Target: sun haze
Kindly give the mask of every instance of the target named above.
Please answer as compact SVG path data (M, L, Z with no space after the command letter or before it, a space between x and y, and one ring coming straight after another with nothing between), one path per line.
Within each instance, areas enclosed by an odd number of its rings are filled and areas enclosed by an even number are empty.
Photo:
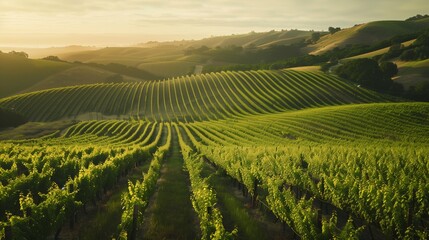
M252 31L268 31L272 29L284 29L325 30L330 26L348 27L358 23L372 21L381 19L402 20L417 13L427 12L429 8L426 0L412 0L408 1L392 0L385 0L375 1L367 0L355 1L311 0L305 2L298 0L268 0L264 1L246 0L227 1L223 0L209 0L205 1L187 0L177 1L131 0L114 1L98 0L77 0L73 1L65 0L24 0L8 1L2 0L0 4L0 46L43 47L75 44L103 46L113 46L128 45L153 40L161 41L170 40L195 39L217 35L227 35L235 33L244 33Z

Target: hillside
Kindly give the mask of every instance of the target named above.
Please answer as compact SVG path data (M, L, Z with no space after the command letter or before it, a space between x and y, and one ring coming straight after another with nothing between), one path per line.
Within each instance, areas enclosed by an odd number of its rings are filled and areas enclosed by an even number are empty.
M417 21L377 21L356 25L353 27L344 29L336 33L323 36L317 43L308 47L307 51L311 54L320 54L333 49L337 47L341 48L350 44L371 45L380 42L380 41L389 39L394 36L414 33L429 27L429 18Z
M294 70L238 71L185 76L161 81L83 85L32 92L0 99L0 107L9 107L34 121L12 130L0 132L0 152L2 159L2 189L5 193L0 198L0 227L10 224L13 236L30 238L49 237L55 232L61 236L88 236L95 238L125 236L137 227L131 225L134 211L143 218L135 222L147 236L209 235L215 232L224 237L232 233L243 239L269 239L274 234L282 239L305 236L309 239L325 239L327 227L333 239L340 231L359 240L374 237L386 240L394 228L399 237L427 232L427 215L422 215L416 223L386 220L407 211L412 203L416 211L428 213L426 202L407 197L408 183L412 184L423 200L428 198L427 169L429 134L429 103L394 102L393 98L364 89L332 75L325 74L310 66ZM69 217L58 218L59 214L66 216L82 215L78 223L86 227L70 229ZM387 205L382 200L391 196L404 204ZM35 205L32 194L22 195L31 191L41 194L40 203ZM30 203L31 215L24 215L23 198ZM286 210L309 217L292 218L282 212ZM332 220L328 223L316 217L320 213ZM35 219L42 219L56 224L46 226ZM418 230L414 232L404 231L410 226ZM359 205L372 203L362 210ZM296 227L304 224L312 229ZM387 210L375 215L377 209ZM378 225L365 224L370 220ZM32 183L22 187L21 182ZM156 221L156 226L146 223Z
M54 88L73 86L87 84L103 83L108 82L110 77L111 78L118 74L113 72L98 68L84 65L73 65L73 66L63 71L53 74L38 82L32 86L21 91L18 92L21 93L30 92ZM122 82L137 82L142 81L142 79L122 75Z
M185 126L192 128L194 132L226 131L235 134L242 133L252 135L252 133L245 129L252 129L255 136L259 132L263 132L269 136L269 144L300 144L306 142L310 142L327 143L332 141L337 143L344 142L364 142L369 140L393 142L410 142L429 143L429 138L420 138L419 133L423 136L429 136L429 103L373 103L369 104L357 104L337 106L333 106L295 111L261 115L257 116L250 116L233 121L225 120L189 123ZM252 144L257 143L262 145L266 144L267 139L261 139L255 138L248 142ZM237 142L233 145L246 145L246 142ZM387 119L388 117L389 121L383 123L382 119ZM415 124L420 128L414 128Z
M209 48L226 47L234 46L258 48L265 48L274 45L289 45L303 41L311 36L312 32L308 31L290 30L288 31L285 30L281 31L275 31L256 33L240 34L225 36L212 37L199 40L189 40L165 42L150 42L137 45L133 47L113 47L105 48L93 51L84 51L65 54L61 54L60 57L69 61L74 61L104 63L104 64L113 62L127 65L137 67L156 75L166 77L171 77L183 75L193 72L196 65L204 64L212 59L206 56L189 56L185 55L185 50L205 46Z
M345 60L351 59L366 58L370 58L385 54L386 53L389 51L390 47L391 46L387 47L370 52L362 54L347 58ZM415 40L414 38L413 40L411 40L404 42L400 43L405 47L410 46Z
M114 81L127 82L137 82L147 80L152 80L159 79L160 77L140 69L135 69L116 64L106 65L93 65L74 63L36 59L32 59L5 53L0 53L0 97L10 96L16 94L54 88L80 85L85 84L89 84L102 83ZM121 79L115 81L118 75L121 75Z
M33 121L50 121L67 117L82 119L123 118L141 118L153 121L193 121L230 118L229 117L296 110L306 108L355 103L380 102L391 101L388 98L362 88L357 87L336 77L319 72L284 70L282 71L259 71L215 73L182 77L161 81L154 81L135 83L85 85L74 87L62 88L29 93L6 98L0 100L0 106L13 108Z
M10 54L0 53L0 97L3 97L15 94L40 82L52 75L70 68L72 65L68 63L58 62L43 60L36 60L30 59L20 56Z
M61 57L69 61L93 62L106 64L114 62L137 67L161 77L174 77L193 73L197 65L221 65L262 63L266 60L256 57L253 62L248 60L252 59L252 55L240 58L241 52L227 51L231 46L235 46L254 51L264 49L278 45L283 46L297 46L283 53L283 59L300 56L306 53L318 55L336 48L342 48L352 45L370 46L400 35L413 34L429 27L429 18L413 21L378 21L360 24L342 30L333 34L322 34L321 38L314 44L307 45L314 31L288 30L241 34L212 37L199 40L188 40L164 42L149 42L130 47L103 48L98 50L77 52L61 55ZM198 49L203 46L209 48L213 55L207 54L185 54L190 49ZM385 48L375 52L364 55L379 54L387 50ZM213 53L216 49L222 49L226 50ZM276 51L269 53L273 55Z
M58 56L70 53L84 51L96 50L99 48L95 47L85 46L74 45L72 46L59 47L39 48L17 47L1 47L0 45L0 51L6 52L15 51L21 51L26 52L29 56L29 58L37 59L39 58L43 58L49 56Z
M411 86L417 86L419 83L424 82L429 82L429 59L425 59L427 60L416 61L404 62L400 61L396 61L396 63L398 67L398 74L393 80L400 83L407 89Z

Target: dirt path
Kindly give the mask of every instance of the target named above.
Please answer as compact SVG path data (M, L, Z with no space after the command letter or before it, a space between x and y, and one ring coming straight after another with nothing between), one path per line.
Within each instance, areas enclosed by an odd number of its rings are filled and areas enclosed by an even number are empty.
M187 173L183 169L183 158L181 154L176 132L172 128L172 148L170 154L166 156L157 185L157 190L145 212L142 231L139 239L196 239L199 231L198 221L191 204L189 187L190 185Z

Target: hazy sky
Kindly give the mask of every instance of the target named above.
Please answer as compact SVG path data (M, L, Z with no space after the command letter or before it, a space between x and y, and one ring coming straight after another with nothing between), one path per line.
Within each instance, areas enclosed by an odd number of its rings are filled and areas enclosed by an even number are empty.
M231 1L221 0L207 0L203 1L189 0L164 1L160 0L0 0L0 46L40 46L81 44L88 45L122 45L131 44L153 40L168 40L197 39L214 35L228 35L234 33L246 33L252 31L268 31L272 29L304 29L325 30L330 26L348 27L360 23L377 20L402 20L418 13L423 14L429 13L429 7L428 0L235 0Z

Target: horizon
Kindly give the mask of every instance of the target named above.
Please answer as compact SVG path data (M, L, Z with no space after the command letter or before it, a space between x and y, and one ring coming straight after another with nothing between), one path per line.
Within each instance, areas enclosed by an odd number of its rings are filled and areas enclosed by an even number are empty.
M391 1L385 0L375 2L367 0L344 3L336 3L332 0L313 0L306 4L302 4L297 0L288 1L270 0L262 2L249 1L236 1L232 3L225 0L210 0L203 3L192 0L177 2L172 1L162 2L150 0L128 0L120 2L114 2L99 0L71 2L64 0L60 0L53 3L48 0L23 0L12 2L0 2L0 47L35 48L60 47L73 45L102 47L111 46L129 46L150 41L156 41L163 42L168 41L193 40L217 36L226 36L234 34L243 34L251 32L266 32L272 30L287 30L291 29L325 31L331 26L336 27L347 28L357 24L381 20L403 20L417 14L426 14L429 10L425 0L414 0L404 3L398 0Z

